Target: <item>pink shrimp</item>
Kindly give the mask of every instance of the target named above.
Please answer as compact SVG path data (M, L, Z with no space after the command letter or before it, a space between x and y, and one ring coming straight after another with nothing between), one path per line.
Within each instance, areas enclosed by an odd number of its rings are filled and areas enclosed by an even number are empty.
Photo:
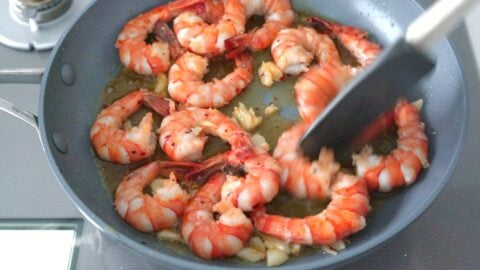
M207 83L203 82L202 78L207 72L208 58L187 52L181 57L176 62L171 68L169 72L169 81L168 90L171 97L177 101L192 106L204 108L218 108L228 104L231 100L245 89L252 79L253 65L252 57L246 53L239 55L235 58L235 69L229 74L222 79L215 79L211 82Z
M289 0L241 0L245 7L247 18L249 18L255 15L262 15L266 18L264 24L259 28L255 29L249 33L241 34L226 40L225 45L227 49L231 53L240 52L248 48L256 51L264 49L270 46L280 30L290 27L295 19L295 14Z
M353 155L353 159L356 170L358 176L363 177L367 180L369 188L383 192L388 192L397 187L414 183L421 169L429 167L428 156L428 139L425 134L424 129L424 123L421 121L419 111L415 106L402 99L403 100L399 100L395 108L395 122L398 127L398 133L397 145L399 146L386 156L380 156L372 154L372 148L367 146L362 150L360 154Z
M149 104L158 112L165 116L176 109L173 101L165 99L148 92L144 88L128 94L101 111L97 117L90 131L90 138L94 148L100 158L109 161L122 164L129 164L149 157L154 154L156 147L156 137L153 131L153 116L150 112L146 114L138 126L127 130L121 129L122 124L127 118L141 107L147 98Z
M271 51L275 62L279 68L288 74L296 75L304 72L300 77L295 86L295 94L297 101L300 114L306 123L311 123L337 94L345 83L351 78L352 74L350 68L346 67L341 63L338 51L333 41L326 35L319 33L312 28L304 27L285 29L279 32L272 45ZM318 64L308 68L314 58L317 60Z
M176 181L176 178L172 171L186 174L190 170L197 169L198 164L181 162L168 162L154 161L126 175L117 188L115 195L115 209L122 218L136 229L143 232L152 232L172 226L178 219L183 212L188 202L188 195L180 186ZM169 179L162 179L162 186L153 191L153 195L144 194L143 190L158 177L164 177L170 174Z
M170 58L175 58L183 52L183 49L177 40L173 32L166 23L182 12L188 10L196 10L201 13L205 8L201 0L177 0L153 9L134 18L125 24L118 36L116 44L119 54L121 62L127 67L140 74L157 74L167 71L170 65ZM147 44L146 40L149 33L153 33L155 37L155 41L151 44Z
M200 15L190 12L181 13L174 21L174 30L180 43L189 50L198 54L209 55L217 55L225 52L225 40L231 37L244 32L246 20L244 5L238 0L224 0L224 15L218 20L212 18L212 14L219 14L215 9L208 10Z
M365 180L351 175L339 173L332 187L331 203L319 214L302 218L291 218L275 215L266 214L264 206L258 209L252 216L256 229L263 233L277 237L289 243L296 243L306 245L317 245L321 244L329 245L363 229L366 225L365 215L370 211L368 189Z
M251 222L239 208L230 208L222 213L216 220L214 216L213 206L220 200L221 189L225 180L225 176L221 174L216 174L196 193L194 198L189 203L182 217L181 230L182 236L195 254L205 259L213 259L231 256L235 254L242 249L244 245L250 238L253 231L253 227Z
M160 145L165 153L173 160L178 161L196 161L201 158L202 152L207 139L206 134L211 134L217 136L231 144L232 150L239 155L244 152L252 151L253 145L250 138L250 135L231 119L219 111L214 109L205 109L194 107L190 107L174 113L166 117L162 122L161 126L157 131L160 136Z
M232 150L215 158L217 163L224 163L240 169L243 173L239 176L227 176L227 182L222 190L222 200L218 207L224 209L226 205L238 207L245 211L250 211L256 206L271 201L278 192L280 183L280 167L277 161L262 149L254 147L251 136L229 118L217 110L191 107L170 115L164 119L159 130L160 136L160 144L166 154L174 160L198 160L201 156L203 148L207 138L205 134L213 134L230 143ZM209 163L206 169L216 164Z
M308 71L302 74L294 85L295 92L295 96L298 106L298 110L303 120L306 124L311 124L341 90L343 86L349 82L352 77L352 71L350 68L337 63L321 63L323 64L311 66Z
M327 35L321 34L312 28L306 27L299 27L297 28L290 28L281 30L277 35L271 46L271 50L272 56L277 66L285 73L292 75L297 75L308 70L308 67L314 58L316 59L318 63L340 63L340 57L334 43Z
M282 187L296 197L319 198L325 198L329 193L328 189L330 180L339 169L339 165L335 161L331 150L323 149L318 160L311 162L298 151L295 146L306 129L320 114L348 81L354 76L353 68L342 64L335 45L331 39L324 35L316 33L313 28L283 29L278 35L272 47L272 53L276 57L277 63L284 63L287 69L298 71L306 70L300 77L295 85L295 95L298 105L298 109L303 121L285 132L279 139L277 146L274 152L274 157L278 159L283 169L282 178ZM315 55L319 63L307 69L313 55ZM315 47L308 47L315 43Z
M252 211L254 207L270 202L279 192L280 184L280 174L281 170L278 161L262 149L256 148L252 151L247 151L249 154L243 153L241 157L236 153L232 151L225 155L228 166L236 167L243 174L239 175L228 175L225 183L222 188L222 200L215 206L215 210L224 211L232 206L237 207L244 211Z
M272 54L277 64L285 70L291 73L298 73L308 70L301 75L295 86L295 94L300 114L304 121L285 131L279 139L273 155L279 160L282 168L282 187L294 196L302 198L316 198L323 199L329 195L330 181L340 168L339 164L335 162L333 151L326 148L322 150L318 159L312 162L303 156L301 152L297 150L297 143L310 124L324 109L337 94L342 86L352 76L348 69L341 64L339 55L334 43L328 36L320 34L311 28L301 27L297 29L285 29L279 32L272 46ZM309 68L307 67L315 56L319 64Z
M325 199L330 193L330 184L335 175L339 171L340 165L335 160L333 150L325 148L322 149L317 160L311 161L302 154L297 148L298 142L308 126L303 123L299 123L283 133L279 139L273 155L279 162L283 170L281 176L281 187L294 196L300 198L312 198Z
M303 120L307 123L312 123L334 97L341 89L359 70L353 67L344 65L339 61L338 53L333 43L324 39L323 44L324 48L320 50L324 53L324 58L318 60L319 64L310 68L304 73L300 77L295 86L295 93L300 114ZM367 33L350 26L345 26L316 18L311 18L313 25L322 32L330 34L339 39L340 43L348 49L360 64L362 69L368 66L378 55L381 51L380 47L367 39Z

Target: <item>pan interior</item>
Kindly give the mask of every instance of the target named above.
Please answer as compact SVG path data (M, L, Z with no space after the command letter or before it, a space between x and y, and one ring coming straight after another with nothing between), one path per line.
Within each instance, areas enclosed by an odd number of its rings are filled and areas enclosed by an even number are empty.
M102 183L101 174L95 162L89 139L89 131L99 109L101 95L105 85L122 69L114 45L118 33L128 19L161 3L157 0L138 1L118 0L104 0L94 2L65 36L55 50L42 89L43 98L40 112L42 139L48 156L62 186L89 220L109 236L119 240L139 251L161 261L163 265L190 268L221 266L230 268L265 267L264 262L256 265L241 263L237 260L204 261L181 249L171 249L151 236L137 232L121 220L112 208L112 198ZM424 98L423 118L427 126L426 132L430 140L430 168L422 172L417 182L413 186L398 191L369 221L365 230L351 237L352 244L336 257L319 253L292 259L285 267L316 268L342 262L368 250L389 238L401 230L424 210L445 183L456 161L465 129L466 109L466 95L461 71L454 53L447 40L442 40L434 49L437 65L433 73L423 80L408 99ZM326 0L308 1L291 1L297 11L323 16L343 23L357 26L370 32L373 39L385 47L392 43L422 10L418 3L412 0L404 1L387 0L381 1L358 0L354 1L330 1ZM63 82L61 73L67 63L75 72L75 81L71 86ZM68 145L68 153L62 153L55 148L52 137L54 133L64 138Z

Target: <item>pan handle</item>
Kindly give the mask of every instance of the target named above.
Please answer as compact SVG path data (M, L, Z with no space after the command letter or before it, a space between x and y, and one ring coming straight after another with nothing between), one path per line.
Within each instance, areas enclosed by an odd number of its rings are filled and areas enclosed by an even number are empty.
M32 68L30 69L0 69L0 83L33 84L40 84L44 72L44 68ZM38 118L36 115L30 112L20 109L6 100L0 98L0 110L8 113L26 122L32 126L39 132Z
M40 84L44 72L44 68L27 68L23 69L0 69L0 83L5 83L26 84Z
M38 121L38 117L32 113L29 112L18 108L14 105L5 100L0 98L0 110L8 113L26 122L32 126L38 131L39 130Z

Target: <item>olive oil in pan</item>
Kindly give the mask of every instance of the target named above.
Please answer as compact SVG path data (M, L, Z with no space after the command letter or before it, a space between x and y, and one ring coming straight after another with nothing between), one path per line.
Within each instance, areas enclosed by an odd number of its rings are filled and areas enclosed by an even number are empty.
M249 107L253 107L257 113L265 118L261 126L251 133L257 132L265 137L273 150L279 136L296 121L295 115L290 119L283 117L281 111L268 118L263 115L263 109L271 103L275 104L282 109L289 108L295 108L295 103L292 93L295 78L289 78L275 84L270 88L263 86L260 82L256 74L255 79L245 91L237 97L228 105L220 110L229 115L237 104L241 101ZM267 206L268 213L294 217L302 217L319 213L328 205L329 200L318 200L296 199L285 193L280 193ZM103 104L109 104L128 93L142 87L153 90L155 83L155 79L149 76L140 76L128 70L122 70L117 77L108 84L102 98ZM149 159L130 165L119 165L97 159L97 165L104 178L104 183L112 198L116 188L124 176L128 173L143 165L155 160L168 160L167 156L158 148L155 155ZM371 142L376 154L386 154L396 147L395 136L395 129L390 129ZM208 139L204 152L204 159L229 150L229 144L214 136ZM219 58L212 61L210 71L206 77L214 78L211 74L216 74L221 77L233 70L233 62ZM345 148L336 150L336 156L342 167L352 172L351 151ZM370 217L391 197L393 193L372 193L372 209ZM255 70L257 70L262 61L270 61L268 53L260 52L255 55ZM128 120L136 125L148 110L143 107ZM155 114L155 129L159 127L162 117ZM111 87L114 91L108 91Z

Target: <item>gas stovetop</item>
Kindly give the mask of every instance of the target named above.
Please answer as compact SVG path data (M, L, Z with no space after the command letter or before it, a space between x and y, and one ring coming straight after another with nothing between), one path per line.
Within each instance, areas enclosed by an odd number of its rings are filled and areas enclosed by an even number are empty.
M0 230L3 223L15 221L26 222L63 223L70 222L78 225L76 257L72 263L79 269L162 269L163 267L130 249L105 237L85 219L62 190L50 169L37 134L32 127L0 111L0 170L3 174L0 178ZM382 269L410 269L414 268L431 269L477 268L480 264L479 248L480 236L477 232L480 225L480 217L478 213L480 206L480 183L477 176L477 168L480 163L480 143L478 139L480 132L480 106L471 106L470 128L464 153L451 180L433 205L415 222L392 241L347 267L353 269L377 268ZM17 50L0 44L0 69L11 68L43 68L51 51ZM39 85L24 85L0 84L0 97L32 112L36 112L39 96ZM49 5L68 5L66 14L47 14L35 18L39 32L46 25L64 16L73 8L86 5L87 0L9 0L19 5L32 3ZM469 17L470 30L480 23L480 7L477 12ZM31 15L23 15L23 31L32 30L28 21ZM480 91L471 91L471 100L480 100ZM480 41L480 32L471 32L473 40ZM476 51L480 57L480 42L475 42L477 46ZM40 45L30 45L26 48L35 48L40 49ZM26 44L35 44L31 39ZM0 7L1 12L5 12L4 7Z

